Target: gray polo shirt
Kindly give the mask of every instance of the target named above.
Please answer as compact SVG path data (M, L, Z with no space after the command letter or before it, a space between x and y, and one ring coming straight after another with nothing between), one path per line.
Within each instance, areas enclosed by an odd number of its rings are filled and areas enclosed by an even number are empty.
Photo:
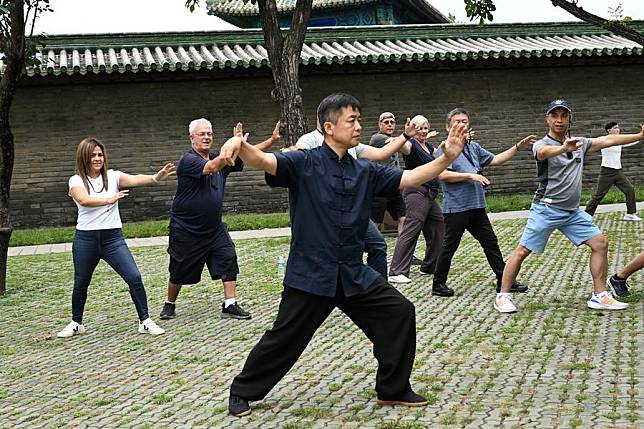
M486 208L487 206L484 187L478 181L470 180L452 183L451 182L441 181L443 196L443 205L442 209L443 213L458 213L476 209ZM462 173L472 173L477 174L481 169L489 164L494 158L494 154L488 151L474 141L469 141L465 146L462 153L448 166L447 170ZM437 157L443 152L438 148L436 154Z
M539 186L533 198L533 203L548 205L562 210L573 211L579 208L582 185L582 173L585 156L591 146L593 140L586 138L581 138L582 146L570 154L573 156L569 159L567 154L561 154L542 161L536 161ZM538 149L543 146L562 146L561 142L547 135L544 138L534 143L532 148L535 159Z
M301 136L296 143L296 146L301 149L307 150L308 149L313 149L321 146L324 141L324 136L320 130L317 129L312 131ZM356 159L361 157L360 156L365 147L364 144L359 143L356 147L348 149L349 155Z
M393 137L381 132L373 134L370 140L369 145L375 147L381 148L386 145L389 140L393 138ZM394 153L393 155L386 160L379 162L380 164L385 165L391 167L399 167L398 153Z

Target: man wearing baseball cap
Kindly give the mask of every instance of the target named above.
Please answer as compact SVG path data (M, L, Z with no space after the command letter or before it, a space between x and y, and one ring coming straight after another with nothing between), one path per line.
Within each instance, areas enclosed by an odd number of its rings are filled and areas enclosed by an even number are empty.
M501 292L497 294L494 305L499 312L508 313L518 311L510 296L510 287L517 276L524 260L533 252L542 253L552 232L557 229L577 246L584 244L591 248L590 267L594 290L586 305L592 309L619 310L627 308L628 304L617 301L606 288L608 241L606 237L594 223L591 216L579 208L582 184L582 172L586 154L614 146L619 146L638 141L644 138L644 123L638 134L610 134L591 139L570 136L569 130L572 114L572 106L567 100L558 99L548 103L545 119L549 129L548 134L533 145L532 150L536 160L539 185L533 199L529 217L518 247L513 252L506 264L503 274Z
M404 200L399 190L390 195L375 197L373 203L370 218L380 227L384 220L385 211L389 212L393 220L398 222L397 230L400 235L405 218L406 209ZM379 148L383 147L394 139L393 135L396 125L396 119L394 114L390 112L382 112L379 117L379 132L373 134L368 145ZM399 167L398 162L398 154L396 153L380 163L389 167ZM409 282L410 280L403 276L403 282ZM395 276L396 281L399 276Z

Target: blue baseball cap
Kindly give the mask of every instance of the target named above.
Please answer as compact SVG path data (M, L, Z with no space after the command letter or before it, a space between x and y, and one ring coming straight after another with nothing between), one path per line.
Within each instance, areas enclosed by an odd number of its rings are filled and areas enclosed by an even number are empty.
M560 107L565 109L570 113L572 114L572 108L570 102L566 100L561 99L557 99L552 101L548 104L547 109L546 116L550 113L555 109Z

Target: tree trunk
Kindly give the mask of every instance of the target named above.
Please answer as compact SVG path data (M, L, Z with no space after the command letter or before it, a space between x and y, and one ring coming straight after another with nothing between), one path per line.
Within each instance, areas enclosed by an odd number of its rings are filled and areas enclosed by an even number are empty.
M304 112L302 93L299 83L299 70L300 56L312 7L312 0L298 0L293 15L290 28L283 33L279 26L279 18L275 0L259 0L258 3L265 44L267 49L275 86L271 94L273 99L280 104L280 119L283 125L282 133L286 147L294 145L299 137L309 130Z
M6 292L6 279L8 246L12 231L10 219L10 195L11 181L14 163L14 137L10 129L9 115L18 80L22 72L25 60L25 42L24 4L22 0L11 1L9 6L11 35L5 42L5 55L4 60L6 67L0 81L0 296Z
M574 16L581 20L595 25L605 29L613 33L644 46L644 35L628 27L622 23L617 21L610 21L586 11L575 3L565 0L551 0L553 5L562 8Z

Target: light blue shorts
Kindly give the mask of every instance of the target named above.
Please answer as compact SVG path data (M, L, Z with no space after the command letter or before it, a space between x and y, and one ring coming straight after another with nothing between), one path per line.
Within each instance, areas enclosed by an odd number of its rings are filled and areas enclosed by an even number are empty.
M520 245L535 253L543 253L549 238L553 231L557 229L561 231L575 246L579 246L589 239L601 234L601 230L593 223L592 216L579 208L575 211L568 211L555 208L545 205L532 203L528 221L520 241Z

